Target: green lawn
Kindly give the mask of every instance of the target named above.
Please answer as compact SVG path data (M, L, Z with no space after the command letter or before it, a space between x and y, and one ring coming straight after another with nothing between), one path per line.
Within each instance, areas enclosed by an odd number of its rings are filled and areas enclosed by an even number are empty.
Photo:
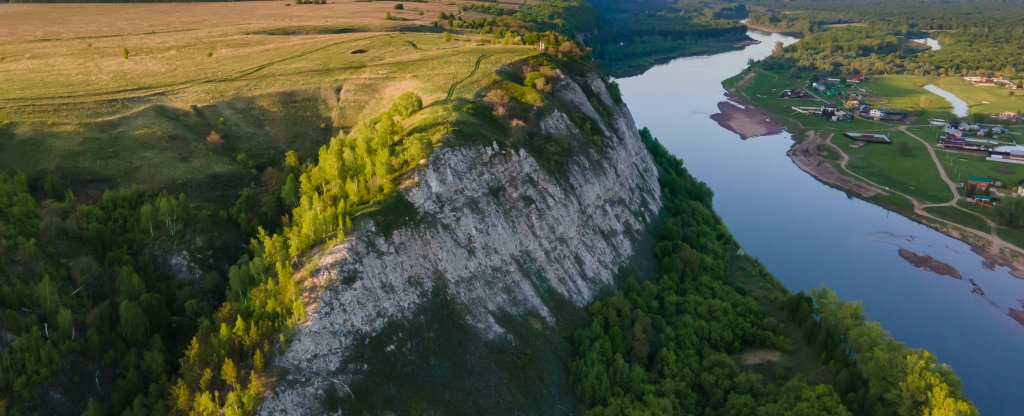
M978 87L961 78L951 77L936 78L932 83L956 95L968 103L970 113L992 114L1007 111L1012 111L1024 115L1024 95L1010 95L1010 91L1001 87Z
M952 206L943 206L939 207L933 207L925 208L926 211L936 216L972 229L986 233L990 233L992 230L985 221L977 216Z
M850 170L879 184L909 195L925 203L939 203L949 201L952 197L948 187L941 179L935 166L925 146L902 132L886 132L895 143L891 145L867 145L857 149L846 147L841 149L850 156L847 166ZM849 143L849 139L836 137L832 141L838 145ZM901 150L905 145L909 152Z
M1024 178L1024 165L987 161L983 155L972 155L943 151L939 151L940 161L953 181L965 182L967 177L988 177L1007 185L1015 185Z
M789 107L815 105L807 100L783 100L776 98L782 90L807 87L804 80L790 79L786 73L754 70L751 77L745 73L725 81L727 88L742 84L735 93L774 115L777 120L795 132L812 130L821 135L834 134L832 142L850 157L847 167L857 174L896 191L907 194L924 203L939 203L948 201L952 197L923 144L900 131L898 127L907 126L908 130L930 144L935 142L941 130L927 123L928 118L950 119L951 105L942 98L923 89L923 85L932 83L955 93L960 80L951 78L900 76L875 76L862 85L870 101L877 106L910 112L915 118L901 123L862 120L832 122L816 117L796 113ZM1024 179L1024 165L990 162L980 155L967 155L936 149L942 166L953 180L965 181L968 176L989 177L1006 184L1015 184ZM971 87L962 97L972 105L972 110L1001 111L1014 100L1007 95L991 97L992 89L981 90ZM992 232L982 218L952 207L934 207L926 210L941 218L984 232ZM849 148L849 139L840 136L845 130L886 134L894 140L894 145L867 145L858 149ZM913 205L906 198L891 194L869 198L872 202L912 216ZM1024 248L1024 231L999 229L1000 236ZM991 219L993 210L965 203L965 208ZM830 149L825 149L823 158L834 164L839 158ZM985 99L995 104L987 108L978 104ZM906 143L911 152L900 152L901 143ZM834 96L821 98L840 104ZM794 137L801 140L801 133Z

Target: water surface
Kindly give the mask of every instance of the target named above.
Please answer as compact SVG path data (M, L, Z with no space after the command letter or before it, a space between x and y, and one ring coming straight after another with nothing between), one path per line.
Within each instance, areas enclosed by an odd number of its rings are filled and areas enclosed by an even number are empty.
M924 89L942 97L952 105L953 109L952 111L955 116L963 118L968 116L968 104L963 100L954 94L932 84L928 84L923 86Z
M790 290L808 290L826 285L848 300L862 300L870 317L881 322L895 337L913 347L927 348L941 360L951 364L964 381L964 391L986 415L1020 415L1024 402L1019 383L1024 374L1024 327L1007 315L1010 309L1022 309L1024 281L1010 276L1006 268L987 269L970 247L908 219L825 186L798 169L785 154L792 142L787 133L743 141L708 118L725 95L720 81L745 69L748 61L769 55L776 40L790 45L796 38L753 31L749 34L762 43L739 50L714 55L683 58L654 68L642 75L618 80L624 97L639 126L648 126L669 150L682 158L690 171L715 191L715 208L746 251L758 257ZM929 255L956 268L964 277L962 281L913 267L897 254L901 247L922 255Z
M936 51L942 49L942 47L938 40L930 37L926 38L910 39L910 40L925 44L930 47L931 47L931 51Z

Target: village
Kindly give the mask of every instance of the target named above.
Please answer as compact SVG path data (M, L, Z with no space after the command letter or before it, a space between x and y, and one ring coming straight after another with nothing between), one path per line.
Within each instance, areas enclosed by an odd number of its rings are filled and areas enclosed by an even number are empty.
M782 90L776 98L782 100L801 103L789 107L798 115L809 116L830 123L862 121L879 123L866 131L843 131L842 136L850 140L849 148L855 149L874 144L890 145L895 142L893 136L884 132L897 129L933 127L935 132L933 146L936 151L943 153L951 160L954 155L980 156L989 163L1007 163L1024 165L1024 145L1018 145L1010 128L1023 120L1017 112L1005 111L980 117L976 115L968 118L955 117L950 119L933 118L925 119L923 108L902 110L873 106L872 102L877 99L868 84L869 79L861 74L851 74L847 77L831 77L807 80L807 88ZM994 207L1001 199L1024 197L1024 178L1011 184L985 176L964 176L971 172L957 172L956 184L965 200L982 207ZM972 86L1005 88L1009 90L1022 89L1021 82L997 77L964 77ZM861 128L865 123L850 123Z

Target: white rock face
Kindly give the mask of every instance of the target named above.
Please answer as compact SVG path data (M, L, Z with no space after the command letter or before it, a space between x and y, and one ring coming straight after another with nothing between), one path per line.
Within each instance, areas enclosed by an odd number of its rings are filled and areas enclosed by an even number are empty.
M370 227L353 232L344 243L325 250L318 269L304 283L308 319L300 325L292 342L277 363L282 375L273 392L263 402L260 415L322 414L321 397L329 382L344 394L346 384L358 376L342 365L354 344L378 333L387 323L408 318L431 292L442 291L465 312L465 320L486 337L503 337L506 331L493 319L497 313L536 314L553 324L553 316L540 293L553 293L582 308L600 292L614 285L617 271L629 262L661 205L656 169L625 106L611 107L611 126L601 121L578 85L566 77L557 84L555 94L564 104L590 116L605 134L603 148L573 157L565 175L556 176L544 171L526 151L492 146L441 148L432 155L426 168L418 173L418 184L401 192L418 209L420 220L384 235ZM565 114L555 111L540 123L545 131L582 140L581 135ZM603 103L612 103L601 79L592 77L585 80Z

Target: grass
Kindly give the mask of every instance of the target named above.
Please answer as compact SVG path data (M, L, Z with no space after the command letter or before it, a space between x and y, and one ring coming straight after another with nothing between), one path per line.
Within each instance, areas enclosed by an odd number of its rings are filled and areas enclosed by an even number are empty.
M1015 185L1024 178L1024 165L987 161L984 155L977 155L939 151L940 161L953 181L965 182L968 177L988 177L1007 185Z
M1001 87L976 87L966 80L955 77L942 77L933 80L935 85L956 95L968 103L970 113L993 114L1008 111L1024 114L1024 95L1018 95L1010 96L1010 91Z
M909 195L925 203L939 203L949 201L952 197L948 187L941 179L932 159L923 144L901 132L885 132L895 143L891 145L867 145L856 149L847 147L842 150L850 156L847 167L851 170L881 185ZM833 137L833 143L841 146L851 141L842 137ZM909 153L900 149L906 145Z
M200 200L228 202L240 188L257 179L253 168L279 164L285 150L295 150L308 159L332 135L345 131L362 118L381 113L395 96L411 90L421 96L427 108L440 107L446 96L469 97L488 82L498 67L531 54L531 47L483 44L484 37L464 34L447 41L431 24L439 12L457 13L461 2L408 4L405 10L393 10L393 3L343 0L328 4L286 7L280 2L156 4L69 4L58 7L39 4L0 4L0 120L11 121L0 129L0 166L7 171L25 171L34 181L52 173L88 199L107 189L138 185L149 190L183 191ZM223 144L206 143L212 131L223 137ZM384 20L385 11L403 20ZM238 163L241 154L254 163Z
M966 212L956 207L950 206L940 206L938 207L930 207L924 209L929 213L946 220L962 225L966 227L986 233L989 233L993 230L984 221L976 215Z
M789 79L788 74L755 69L726 81L725 85L746 100L773 114L775 119L794 132L813 131L820 135L836 134L832 142L850 157L847 167L855 173L925 203L947 202L952 196L923 144L900 131L901 126L930 144L938 137L940 129L926 124L929 118L948 119L952 117L951 106L946 100L923 89L923 85L931 83L952 92L968 102L972 113L992 113L1004 111L1017 111L1018 102L1024 104L1024 98L1010 97L1005 89L972 86L959 78L922 77L899 75L874 76L860 86L866 95L866 100L875 106L909 112L913 117L905 122L879 122L858 119L853 121L833 122L817 117L795 113L790 106L818 106L823 100L783 100L776 98L783 89L806 88L804 79ZM936 149L941 166L952 180L962 182L972 176L988 177L1008 185L1015 185L1024 179L1024 165L986 161L983 155L963 154ZM987 233L993 231L982 218L954 207L933 207L926 210L941 218ZM843 131L854 131L886 134L895 141L894 145L869 145L856 149L847 147L848 140L840 136ZM913 215L913 204L907 198L892 194L871 196L868 201L908 215ZM1024 232L1000 227L996 231L1000 237L1020 247L1024 247ZM993 220L992 209L962 202L962 207ZM826 148L824 159L837 165L838 155ZM900 152L900 143L906 143L911 152ZM840 104L836 98L821 96L824 100Z

